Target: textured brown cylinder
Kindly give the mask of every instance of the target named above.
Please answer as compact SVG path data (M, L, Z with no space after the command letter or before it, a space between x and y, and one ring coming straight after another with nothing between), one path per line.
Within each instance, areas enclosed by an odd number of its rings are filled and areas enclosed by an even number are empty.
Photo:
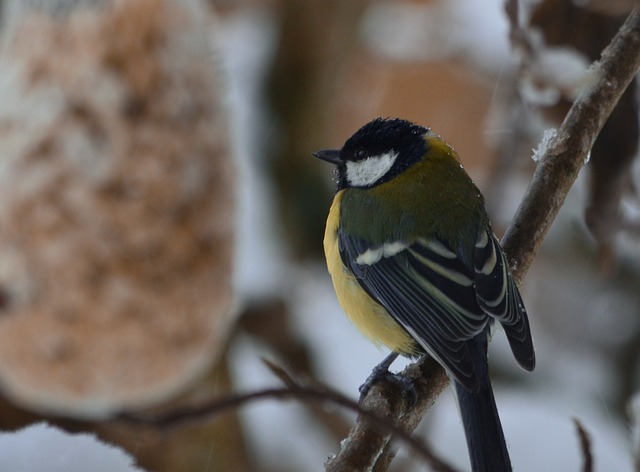
M199 1L131 0L98 2L55 10L48 1L45 9L26 9L9 18L0 59L0 340L0 387L12 400L33 409L96 418L122 409L149 405L178 393L212 364L229 331L233 303L231 277L233 214L233 173L224 110L219 101L220 85L213 66L215 57L209 43L210 26L205 8Z

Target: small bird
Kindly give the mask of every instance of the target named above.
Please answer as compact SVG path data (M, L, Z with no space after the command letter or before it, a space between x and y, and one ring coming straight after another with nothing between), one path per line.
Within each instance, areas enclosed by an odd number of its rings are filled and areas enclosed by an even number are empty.
M324 239L324 247L328 268L340 305L359 330L377 345L389 348L392 352L378 367L386 371L398 354L414 358L427 353L442 365L453 384L465 431L472 469L476 472L496 472L512 470L490 382L487 357L488 342L497 321L503 327L515 359L527 371L534 370L535 356L527 314L518 289L508 269L506 258L492 230L481 193L463 168L455 151L430 129L401 119L378 118L365 125L346 141L342 149L318 151L315 156L336 166L337 191L329 212Z

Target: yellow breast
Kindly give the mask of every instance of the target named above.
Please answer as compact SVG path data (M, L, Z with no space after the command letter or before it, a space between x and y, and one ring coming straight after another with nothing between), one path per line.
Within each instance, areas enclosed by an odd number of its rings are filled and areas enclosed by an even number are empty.
M339 252L337 234L340 217L340 204L344 189L336 195L329 213L324 238L324 248L327 264L340 305L354 325L377 346L383 345L394 351L409 355L416 354L416 343L408 334L389 314L385 308L374 300L364 291L350 271L343 265Z

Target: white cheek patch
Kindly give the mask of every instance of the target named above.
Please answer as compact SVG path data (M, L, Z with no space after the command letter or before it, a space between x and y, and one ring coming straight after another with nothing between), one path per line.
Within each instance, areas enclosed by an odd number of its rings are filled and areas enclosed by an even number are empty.
M346 166L346 178L350 185L356 187L364 187L371 186L388 172L393 165L398 155L396 152L391 152L376 156L369 157L360 161L347 161Z

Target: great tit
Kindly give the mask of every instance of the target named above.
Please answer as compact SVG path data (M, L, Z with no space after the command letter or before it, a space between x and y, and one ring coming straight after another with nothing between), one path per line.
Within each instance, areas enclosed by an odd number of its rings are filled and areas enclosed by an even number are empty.
M324 247L328 268L341 307L360 331L377 345L388 347L393 353L383 365L387 368L398 353L412 358L427 353L444 367L453 385L463 422L473 471L511 471L511 465L490 382L486 348L497 321L503 327L515 359L527 372L534 369L535 357L527 314L517 287L510 274L505 256L492 230L481 193L463 168L455 151L430 129L401 119L378 118L365 125L346 141L342 149L318 151L315 156L336 166L337 192L329 212L324 239Z

